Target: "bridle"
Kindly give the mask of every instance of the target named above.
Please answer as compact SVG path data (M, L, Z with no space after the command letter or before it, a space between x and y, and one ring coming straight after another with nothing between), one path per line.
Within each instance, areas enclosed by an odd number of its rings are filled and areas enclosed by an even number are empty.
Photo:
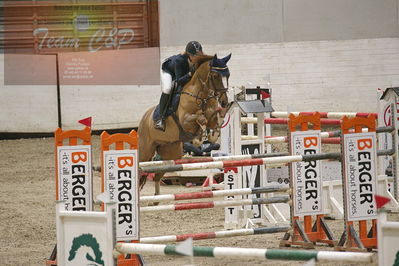
M182 90L181 95L185 94L191 97L195 98L198 111L201 111L203 115L205 115L209 101L212 99L216 99L216 100L220 105L220 100L223 95L227 96L227 88L224 88L224 84L222 89L216 89L217 87L214 83L214 78L211 73L213 71L217 72L218 68L213 68L210 64L210 68L205 81L200 78L199 76L197 77L201 84L201 88L197 90L197 94L188 91ZM199 128L195 133L191 133L184 130L180 122L175 113L171 115L179 129L179 139L182 141L188 141L200 137L202 141L204 136L206 136L207 131L220 132L221 125L217 124L215 128L207 128L207 123L212 120L219 113L216 109L211 115L211 117L205 119L208 121L205 125L199 121L197 121ZM217 73L220 75L222 73ZM211 83L211 86L208 84Z
M226 88L224 88L224 84L222 89L216 89L217 87L214 83L214 77L211 73L213 71L221 75L217 70L224 70L228 67L222 68L217 68L211 66L205 81L198 77L202 88L198 91L197 95L183 90L180 94L185 94L190 96L196 99L196 103L199 108L204 114L209 100L214 99L224 108L227 108L228 101L224 107L220 101L223 96L228 96L226 95L228 88L228 83ZM204 125L199 125L202 130L201 134L195 134L202 139L206 137L207 133L214 135L216 133L217 135L220 131L223 121L218 121L214 128L208 128ZM216 117L219 113L215 110L207 120L210 121ZM202 92L207 92L205 97L200 97L200 93L204 93Z
M203 111L205 111L207 105L209 100L214 98L215 99L220 103L220 98L225 94L226 94L228 89L223 87L223 89L215 89L215 86L211 89L208 84L210 82L214 83L213 82L214 78L211 74L212 71L218 72L214 70L220 69L221 68L211 67L208 73L206 80L204 82L199 76L198 79L202 85L202 89L198 90L198 94L194 95L193 93L182 90L181 94L185 94L195 98L196 99L196 103L199 109ZM205 91L208 92L206 97L200 97L199 94Z

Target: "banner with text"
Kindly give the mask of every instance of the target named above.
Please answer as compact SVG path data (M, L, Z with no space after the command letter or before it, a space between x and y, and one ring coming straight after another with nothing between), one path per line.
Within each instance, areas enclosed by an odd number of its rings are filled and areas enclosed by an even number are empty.
M374 196L377 192L377 173L376 162L377 158L376 153L376 149L377 145L375 132L369 132L365 133L361 133L345 134L343 143L345 172L344 170L344 179L346 194L346 213L348 221L375 219L377 216L377 211Z
M58 175L58 184L59 200L65 201L65 211L92 211L92 178L91 145L79 145L77 146L61 146L57 147Z
M110 197L111 202L113 201L117 202L116 211L116 236L118 241L137 240L139 239L139 204L138 171L137 165L138 161L137 150L113 150L104 152L104 185L106 191Z
M297 216L308 215L323 214L322 186L321 163L320 159L315 161L303 162L304 161L291 163L291 171L294 203L294 215ZM292 155L306 155L320 153L321 151L321 139L320 130L312 130L310 131L301 131L291 132L291 138L290 142Z

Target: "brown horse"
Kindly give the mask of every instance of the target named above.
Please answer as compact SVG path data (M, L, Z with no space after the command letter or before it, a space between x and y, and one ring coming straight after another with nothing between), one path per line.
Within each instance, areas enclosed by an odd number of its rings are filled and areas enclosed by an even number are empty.
M221 120L226 113L226 109L228 102L226 93L229 71L226 65L232 54L218 60L217 56L202 56L194 62L197 68L192 78L184 87L181 92L179 105L175 113L166 119L166 129L164 132L153 128L153 114L155 106L146 111L141 120L138 128L139 142L139 162L150 161L157 152L163 160L172 160L181 158L183 153L183 142L196 140L201 141L204 134L208 133L208 139L211 141L216 141L219 135L220 125ZM159 183L164 174L159 172L154 178L155 184L155 195L160 194L160 188ZM143 176L140 179L140 189L144 186L147 177Z

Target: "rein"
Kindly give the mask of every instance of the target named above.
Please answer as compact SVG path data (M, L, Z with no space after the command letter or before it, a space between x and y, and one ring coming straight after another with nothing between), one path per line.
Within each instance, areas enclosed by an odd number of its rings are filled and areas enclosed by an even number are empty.
M200 101L200 102L198 105L198 106L203 112L205 109L205 107L209 99L215 98L216 100L218 97L218 95L215 95L216 90L210 90L207 84L209 80L210 72L208 72L207 78L204 82L199 76L198 79L202 84L202 88L208 91L208 96L204 98L202 98L197 95L194 95L193 93L182 90L181 94L185 94L195 98L197 102ZM226 89L222 89L224 90L218 90L223 93L224 93L228 90ZM199 90L198 94L201 92Z
M196 99L197 107L203 112L204 112L207 104L210 99L214 98L219 101L218 97L221 97L217 93L222 92L220 93L225 93L228 89L224 89L216 91L215 89L209 89L208 83L210 79L210 74L213 68L211 68L208 73L206 80L204 82L199 76L198 79L202 85L200 90L198 90L198 94L196 95L193 93L183 90L182 89L181 93L192 97ZM202 126L200 126L195 134L191 133L184 130L180 122L175 113L173 113L172 116L175 122L179 129L179 139L182 141L188 141L194 139L198 134ZM207 97L199 97L199 94L204 91L208 93ZM222 124L218 124L214 131L219 133ZM210 118L211 120L218 112L214 112ZM203 128L202 132L203 136L206 134L206 130Z

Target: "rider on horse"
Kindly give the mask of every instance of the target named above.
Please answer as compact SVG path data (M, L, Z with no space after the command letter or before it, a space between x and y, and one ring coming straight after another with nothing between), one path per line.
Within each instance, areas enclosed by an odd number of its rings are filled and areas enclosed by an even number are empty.
M203 55L202 48L201 44L196 41L190 41L186 46L185 52L170 57L166 59L163 63L161 67L161 84L162 94L160 100L159 107L161 118L155 121L154 122L154 127L160 130L165 131L165 124L166 112L174 92L181 90L187 82L189 82L191 78L195 71L193 64L195 57L199 55Z

